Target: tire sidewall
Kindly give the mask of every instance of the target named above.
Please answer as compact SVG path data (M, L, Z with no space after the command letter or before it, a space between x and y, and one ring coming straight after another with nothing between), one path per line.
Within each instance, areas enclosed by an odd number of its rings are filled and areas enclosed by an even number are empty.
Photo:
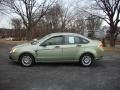
M94 60L93 56L90 54L85 54L81 56L80 60L80 64L85 67L88 67L92 65ZM84 63L83 58L86 56L90 56L88 57L92 59L91 60L89 64L84 64L83 61Z
M28 54L22 54L19 59L21 65L25 67L29 67L33 65L34 61L34 57L32 55ZM29 56L30 59L31 57L31 63L28 65L24 65L22 59L24 56Z

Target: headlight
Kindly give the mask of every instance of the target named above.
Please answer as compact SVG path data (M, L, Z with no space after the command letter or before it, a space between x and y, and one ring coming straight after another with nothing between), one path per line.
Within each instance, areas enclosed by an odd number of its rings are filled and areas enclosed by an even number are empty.
M15 48L11 50L10 53L14 53L16 50L16 48Z

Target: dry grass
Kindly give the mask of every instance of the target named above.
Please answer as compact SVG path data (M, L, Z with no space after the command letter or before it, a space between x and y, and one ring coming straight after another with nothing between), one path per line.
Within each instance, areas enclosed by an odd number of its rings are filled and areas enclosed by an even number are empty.
M120 40L115 42L117 43L115 44L120 45ZM107 40L105 41L106 43L107 44L111 43Z
M13 45L20 44L28 42L29 41L8 41L4 39L0 39L0 43L3 44L8 44Z
M115 43L119 45L120 45L120 41L119 41L117 42Z
M120 46L119 48L117 47L104 47L104 50L108 52L116 52L120 53Z
M109 47L109 41L106 41L106 46L108 47L104 47L104 50L107 51L114 52L112 51L116 52L119 52L120 54L120 41L116 41L116 46L114 47Z

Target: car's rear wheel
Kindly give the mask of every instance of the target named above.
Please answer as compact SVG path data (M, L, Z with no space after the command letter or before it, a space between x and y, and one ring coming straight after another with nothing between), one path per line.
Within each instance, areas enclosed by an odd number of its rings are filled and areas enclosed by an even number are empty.
M82 57L80 59L80 61L81 65L86 67L91 66L94 60L94 57L90 54L86 54L82 55Z
M34 62L34 59L32 55L28 54L22 54L20 57L20 61L21 65L27 67L31 66Z

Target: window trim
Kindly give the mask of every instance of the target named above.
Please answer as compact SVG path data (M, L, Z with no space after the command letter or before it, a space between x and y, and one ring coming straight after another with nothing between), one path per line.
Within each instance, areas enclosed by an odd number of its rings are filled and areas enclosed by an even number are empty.
M69 35L65 35L64 38L64 45L76 45L77 43L68 43L70 44L65 43L66 36L67 37L77 37L85 40L89 42L85 43L78 43L80 44L88 44L90 41L86 39L79 36Z
M64 45L64 36L62 35L58 35L60 36L53 36L49 38L48 38L41 43L40 46L42 46L42 44L46 42L48 40L55 37L62 37L62 44L57 44L60 45ZM46 45L49 46L53 46L51 45Z

